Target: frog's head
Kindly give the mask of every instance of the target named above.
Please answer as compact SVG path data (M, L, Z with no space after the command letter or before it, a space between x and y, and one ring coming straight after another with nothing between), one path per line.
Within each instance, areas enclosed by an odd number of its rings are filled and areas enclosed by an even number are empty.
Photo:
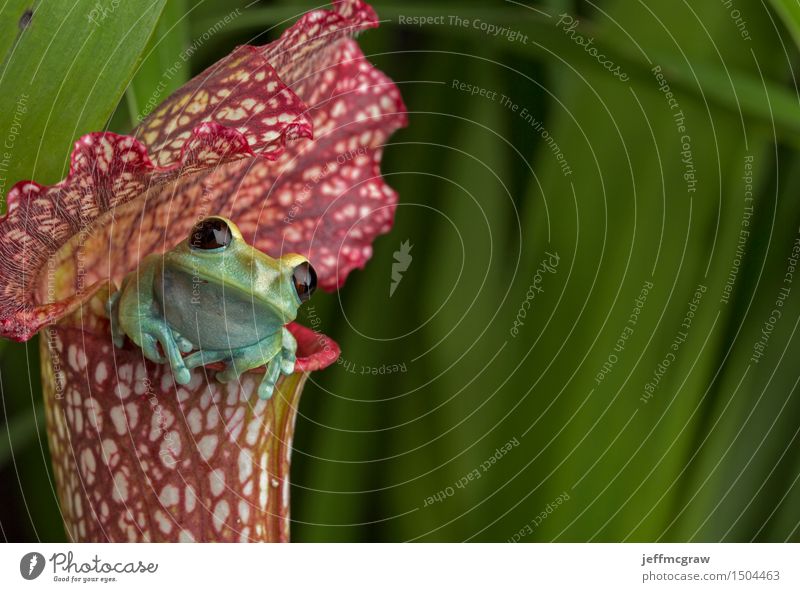
M237 301L254 306L260 315L275 314L283 325L293 321L301 304L308 300L315 291L317 284L316 272L307 259L301 255L291 253L275 259L249 245L234 222L219 216L204 218L194 226L189 235L174 251L165 257L165 264L176 265L193 276L205 287L220 287L226 301L231 302Z

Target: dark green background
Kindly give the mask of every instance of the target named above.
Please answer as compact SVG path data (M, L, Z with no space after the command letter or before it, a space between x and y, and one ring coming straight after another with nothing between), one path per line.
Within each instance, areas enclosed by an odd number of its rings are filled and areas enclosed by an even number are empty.
M374 259L337 294L314 296L313 310L322 330L340 343L346 362L314 375L304 394L297 424L292 479L293 540L299 541L504 541L521 532L523 541L800 541L799 350L800 275L795 281L759 363L749 361L777 299L800 223L800 103L793 69L798 60L790 2L645 0L547 1L528 6L513 1L376 3L384 24L358 37L368 58L398 83L410 112L410 126L393 137L383 163L384 175L401 196L394 230L376 241ZM292 2L168 1L154 30L121 45L121 52L150 55L142 67L119 75L100 96L77 94L86 107L78 118L64 105L44 162L22 159L14 166L44 183L60 179L71 139L98 126L125 133L164 71L192 41L239 5L242 14L202 46L171 85L175 86L242 43L266 43L311 4ZM64 540L43 438L37 345L0 343L4 426L0 431L0 535L9 541ZM10 2L0 14L4 67L0 75L0 124L6 126L19 84L10 53L19 17L30 2ZM679 131L651 68L660 64L685 117L697 182L695 193L688 193ZM744 212L745 157L753 158L754 212L730 300L720 301L734 261ZM639 399L678 333L699 284L707 287L685 340L648 403ZM595 376L609 357L645 281L653 282L646 304L612 371L598 386ZM556 24L562 11L581 21L573 33L587 38L631 78L620 82ZM556 273L546 273L517 338L509 332L546 251L560 255ZM509 27L527 36L527 42L489 36L478 28L450 26L451 15ZM543 137L520 116L523 107L545 125L574 172L566 177ZM413 261L390 299L393 253L409 239ZM452 88L454 79L498 93L496 101ZM444 15L444 25L407 26L399 18ZM480 465L513 438L519 443L485 472ZM87 33L80 18L58 30L72 41ZM405 372L373 376L361 370L404 363ZM568 498L534 528L533 520L566 491ZM743 39L730 13L738 9L751 40ZM70 78L54 65L42 86ZM450 486L454 495L425 507L425 500ZM477 468L483 476L458 489L454 483ZM48 111L54 101L43 91L30 99ZM31 136L18 149L39 152ZM499 101L500 94L519 106L516 112Z

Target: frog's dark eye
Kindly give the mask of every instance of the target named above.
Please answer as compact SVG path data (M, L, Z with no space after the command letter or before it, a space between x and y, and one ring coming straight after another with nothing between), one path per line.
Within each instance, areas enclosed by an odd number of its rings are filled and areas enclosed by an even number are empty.
M317 274L309 262L303 262L294 268L293 273L293 283L298 296L301 302L305 302L312 296L316 289L317 285Z
M202 220L194 226L189 237L189 245L192 249L203 250L213 250L227 247L231 243L232 237L232 233L227 223L223 219L213 217Z

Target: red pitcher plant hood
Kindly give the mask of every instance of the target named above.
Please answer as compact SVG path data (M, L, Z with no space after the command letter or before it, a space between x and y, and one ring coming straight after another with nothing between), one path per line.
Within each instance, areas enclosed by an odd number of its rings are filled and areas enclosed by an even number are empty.
M272 43L262 47L242 46L183 86L154 110L130 136L92 132L76 141L67 178L49 188L28 180L15 184L8 196L8 212L0 222L0 336L24 341L40 331L48 436L67 535L73 541L287 541L289 536L289 460L298 399L309 372L332 364L340 352L333 340L294 323L288 326L299 342L294 374L282 378L269 401L257 399L258 371L245 373L240 380L223 385L214 380L215 365L194 370L190 384L177 386L168 365L153 364L128 340L123 348L114 348L103 306L109 292L148 254L164 252L183 240L199 218L214 214L233 219L249 244L275 257L288 252L304 254L315 267L321 287L333 291L370 258L374 239L391 228L398 196L381 178L380 161L387 138L406 122L405 108L396 85L366 60L352 36L378 24L374 11L361 0L341 0L328 9L310 11Z

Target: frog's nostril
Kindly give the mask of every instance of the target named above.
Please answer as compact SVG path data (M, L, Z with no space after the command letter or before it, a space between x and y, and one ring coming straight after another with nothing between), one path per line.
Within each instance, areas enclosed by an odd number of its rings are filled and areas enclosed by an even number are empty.
M293 281L295 289L302 303L307 301L313 294L316 289L317 283L317 275L312 265L307 262L303 262L294 268L293 273Z

